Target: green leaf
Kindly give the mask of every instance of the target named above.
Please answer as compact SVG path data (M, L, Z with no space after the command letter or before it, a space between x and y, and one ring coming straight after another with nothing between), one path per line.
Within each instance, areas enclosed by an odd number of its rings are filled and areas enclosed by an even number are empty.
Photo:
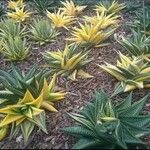
M104 108L104 110L106 117L114 117L115 119L115 114L114 109L112 105L110 99L106 104Z
M124 140L127 142L125 143L138 144L143 144L143 143L140 139L136 137L130 132L126 126L122 124L124 132L123 130L124 134L125 132L124 136Z
M148 97L148 95L146 96L139 101L134 103L135 104L131 104L133 105L119 112L119 115L122 116L132 116L133 117L139 115L140 112L144 106L145 103Z
M0 93L0 99L11 99L13 101L16 99L18 99L17 95L14 95L12 92L4 90L1 90Z
M111 96L111 98L123 92L124 90L121 83L118 83L117 85L116 83L115 90Z
M23 80L23 77L21 71L18 69L20 68L18 68L14 65L12 65L12 74L15 78L19 80Z
M123 99L125 100L121 102L121 103L116 106L115 105L115 109L119 112L119 111L127 108L131 106L132 96L132 92L125 98L127 99Z
M122 119L121 123L123 123L127 128L128 126L128 128L134 136L139 137L146 135L150 133L150 129L143 127L144 126L139 127L138 123L139 125L140 121L135 123L134 122L132 123L125 119L125 118L123 119Z
M45 112L41 113L39 115L35 116L31 119L29 117L29 120L37 125L41 130L47 134L48 134L46 127L45 114Z
M71 114L68 113L68 115L72 118L86 127L92 130L93 128L93 127L92 123L83 116L78 114L73 113Z
M131 116L121 116L118 118L122 121L125 121L131 124L136 124L136 126L142 128L150 123L150 115L142 115L144 116L139 116L135 117Z
M116 127L115 132L116 139L118 143L118 145L120 145L123 149L127 149L126 141L124 139L125 134L124 133L121 125L120 124L119 120L118 123Z
M84 149L96 146L101 144L101 142L99 140L87 138L82 138L84 139L81 139L74 145L72 149Z
M61 129L63 131L69 134L71 134L75 136L80 136L89 137L93 137L94 138L96 136L94 132L83 127L78 126L76 127L68 127Z
M12 77L10 74L2 70L0 70L0 80L1 78L0 82L1 84L1 82L5 84L4 85L8 83L12 85L15 84L16 84L16 80L13 78ZM6 82L2 82L3 80L8 81Z
M24 120L21 124L21 129L24 139L24 143L28 143L27 142L35 126L35 124L27 120L25 122Z
M34 76L36 72L37 68L37 66L35 64L29 71L26 75L25 78L25 80L28 80Z
M11 131L9 137L11 141L12 139L12 138L17 136L20 130L20 126L16 126L15 123L12 123L11 127Z

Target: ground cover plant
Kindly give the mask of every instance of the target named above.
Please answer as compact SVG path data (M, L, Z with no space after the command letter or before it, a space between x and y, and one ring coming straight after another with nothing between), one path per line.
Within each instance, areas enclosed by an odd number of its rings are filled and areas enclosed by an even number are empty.
M135 148L133 149L149 148L150 122L149 108L150 74L150 16L149 5L147 1L115 0L92 0L94 1L81 0L1 0L0 5L0 149L7 149L27 148L38 149L85 149L92 148L96 149L103 148L115 149L117 148L126 149Z

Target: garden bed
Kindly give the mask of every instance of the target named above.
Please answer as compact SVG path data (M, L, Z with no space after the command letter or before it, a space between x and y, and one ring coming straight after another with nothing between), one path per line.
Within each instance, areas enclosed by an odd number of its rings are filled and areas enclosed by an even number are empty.
M100 64L101 66L105 62L112 63L110 64L115 64L118 58L117 51L125 52L123 48L114 40L113 35L109 40L110 45L102 48L92 48L90 51L89 57L94 59L86 66L86 72L87 72L94 77L90 79L82 79L78 78L77 81L72 81L67 79L63 77L58 77L58 85L59 89L62 89L68 93L65 99L56 103L56 107L58 111L57 113L52 113L46 112L46 124L48 131L48 135L39 130L34 132L32 136L28 141L27 145L23 146L23 140L21 134L15 139L10 141L8 136L4 141L0 142L0 148L3 149L32 148L30 149L70 149L76 140L70 136L60 131L60 128L66 127L75 123L68 117L67 113L72 112L76 109L82 108L84 106L91 100L91 96L94 91L98 91L103 88L110 96L114 92L114 88L117 82L117 80L110 75L99 68L96 64ZM57 38L56 42L51 43L47 44L41 46L30 41L31 45L30 51L32 52L30 56L26 59L21 61L14 62L15 65L19 67L23 71L28 71L33 64L37 64L39 69L41 69L42 65L46 63L43 58L41 53L48 51L55 51L58 49L64 49L66 41L65 38L70 36L70 34L65 28ZM125 25L128 21L132 20L133 14L126 12L122 12L120 19L119 28L115 32L118 34L125 35L125 36L130 34L130 30ZM142 90L134 90L133 97L134 101L138 100L149 93L149 89L144 89ZM11 67L12 62L5 61L2 54L0 54L0 69L8 71ZM150 111L150 101L147 101L143 111L144 114L150 114L149 109ZM115 97L113 102L117 103L120 98L124 97L128 94L126 93L119 95ZM79 18L87 14L95 14L91 9L87 9ZM146 144L150 142L147 137Z

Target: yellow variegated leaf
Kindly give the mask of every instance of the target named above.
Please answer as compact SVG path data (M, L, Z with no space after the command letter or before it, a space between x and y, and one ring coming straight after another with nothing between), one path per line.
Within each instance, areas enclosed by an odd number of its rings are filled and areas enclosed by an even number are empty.
M50 56L58 60L62 60L62 56L58 54L60 53L57 52L47 52L47 54L52 55Z
M140 72L143 73L150 73L150 67L144 69Z
M74 81L75 79L76 81L77 71L78 70L75 70L67 77L70 79Z
M92 76L81 69L80 69L77 74L82 77L85 78L92 78L94 76Z
M126 67L127 65L132 63L132 62L128 57L124 55L120 52L119 51L119 55L121 62L122 66Z
M26 118L27 117L24 117L16 121L16 126L17 126L23 122Z
M137 86L139 89L143 89L144 87L144 86L143 82L137 82Z
M142 81L150 80L150 75L145 75L141 76L135 79L135 81L139 82ZM142 75L142 74L141 73L141 75Z
M54 107L45 101L43 101L41 107L48 110L48 111L57 112L58 112Z
M65 69L66 64L68 60L67 61L67 56L64 56L61 62L61 68L64 69Z
M80 64L78 63L82 61L81 60L85 58L87 54L81 55L81 53L78 53L78 54L72 57L67 63L65 67L65 69L68 69L68 67L70 71L72 69L78 64Z
M67 56L69 52L69 48L67 43L66 45L63 53L63 57Z
M8 129L8 126L7 125L0 128L0 141L2 141L5 137L7 133Z
M45 100L48 99L49 93L49 86L46 79L44 79L44 83L42 91L43 95L43 99Z
M136 89L136 86L132 85L126 85L124 91L125 92L131 91Z
M56 85L56 79L57 77L56 72L53 76L51 81L49 85L48 91L50 92L54 92L54 89Z
M47 100L46 102L50 105L54 106L54 103Z
M0 126L1 127L2 127L9 124L14 122L18 120L23 118L23 115L9 115L9 114L1 121Z
M44 98L43 93L43 91L38 98L27 104L28 105L35 106L33 107L40 108L41 104L43 100L43 96Z
M144 59L148 62L150 62L150 56L143 56Z
M66 93L61 92L58 92L54 93L50 93L49 95L49 99L47 101L53 102L64 99L66 94Z
M26 111L27 112L23 114L28 118L32 118L33 117L33 113L31 109L29 109Z
M126 83L127 84L133 85L139 88L143 88L144 86L142 81L136 82L138 81L131 80L127 80Z
M9 107L3 108L0 109L0 113L7 114L16 114L16 113L12 111L12 107L11 106L7 106Z
M118 68L112 65L108 64L106 65L108 66L102 66L98 65L98 66L106 71L116 78L117 80L122 81L126 79L126 77L122 76L120 72L119 74L120 70L118 70Z
M30 94L29 90L27 90L23 99L17 103L20 104L24 104L32 102L35 100L31 93Z
M34 107L32 107L32 108L33 113L32 111L33 115L34 116L38 115L44 111L44 110ZM42 103L43 103L43 102L42 101ZM42 107L42 104L41 105Z
M143 82L142 82L128 81L126 84L124 91L124 92L131 91L137 88L142 89L144 88Z

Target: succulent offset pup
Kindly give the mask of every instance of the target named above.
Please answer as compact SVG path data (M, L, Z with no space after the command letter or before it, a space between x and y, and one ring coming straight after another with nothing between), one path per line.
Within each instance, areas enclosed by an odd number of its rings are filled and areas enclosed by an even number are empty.
M17 22L22 22L26 21L26 19L30 17L31 13L32 12L24 11L24 7L22 8L20 8L16 7L14 12L7 12L7 16Z
M64 50L62 51L60 50L49 52L44 53L43 55L46 60L48 65L46 65L46 66L51 68L52 72L59 74L62 76L64 76L72 80L76 80L76 77L79 76L83 77L84 78L91 78L92 76L85 72L84 72L82 68L88 63L92 60L88 59L87 53L81 52L77 52L78 47L79 49L78 45L72 44L74 45L69 45L69 47L66 43L66 46Z
M18 0L14 1L10 0L9 2L8 0L8 4L7 8L15 10L17 8L22 8L26 5L23 3L23 0Z
M106 12L104 13L108 15L111 14L116 14L121 11L121 10L125 8L125 4L124 3L120 4L115 0L111 2L110 0L105 0L99 3L101 4L97 5L96 4L96 9L95 10L101 13L102 12Z
M71 16L76 16L80 14L87 6L75 6L74 2L71 0L70 1L66 0L65 2L61 1L61 2L64 7L62 8L58 8L64 12L64 14Z
M27 74L24 74L26 73L20 71L17 67L13 66L12 71L10 74L2 70L0 70L0 82L2 83L4 90L1 90L0 93L0 102L1 100L0 106L3 107L7 106L8 105L15 104L19 101L18 100L23 98L25 94L25 93L28 89L32 95L35 99L42 93L43 93L43 100L41 104L41 107L47 109L47 110L57 112L57 110L53 107L55 101L61 100L65 98L66 93L65 93L62 91L57 92L55 86L56 88L56 75L54 75L50 83L48 85L47 79L49 75L49 71L45 70L38 71L36 66L35 68L35 66L29 70Z
M101 91L95 93L94 98L95 101L89 104L81 110L78 111L78 113L70 113L69 116L75 120L78 124L76 126L63 128L62 130L66 133L70 134L77 137L79 139L72 149L125 149L136 148L144 144L140 138L146 136L144 135L150 134L150 130L149 126L150 120L150 115L140 115L140 113L146 101L148 96L146 96L140 100L132 104L132 94L131 94L120 103L117 105L113 105L111 100L105 92Z
M36 99L34 99L30 92L29 93L28 89L23 99L20 99L17 104L13 105L10 105L4 108L2 108L0 109L0 113L5 114L7 114L6 115L2 121L0 123L0 128L4 127L7 125L8 125L12 124L12 128L10 136L14 136L16 132L17 132L21 129L24 138L24 142L26 143L33 130L35 126L36 125L46 133L47 133L45 122L45 115L44 110L40 109L41 104L43 100L43 96L42 94Z
M114 92L114 96L115 95L121 92L126 92L131 91L135 89L137 89L150 88L150 66L147 62L146 64L143 59L139 57L137 57L131 58L126 56L119 52L119 56L120 60L117 60L117 65L113 65L106 63L105 64L107 65L102 65L99 67L105 70L105 71L109 73L113 76L118 80L121 82L118 84L117 85L116 91Z
M48 10L47 13L48 19L49 17L56 28L64 28L68 30L68 26L72 25L74 23L75 19L73 16L68 16L63 13L65 12L61 12L59 9L58 11L54 13L50 13Z

